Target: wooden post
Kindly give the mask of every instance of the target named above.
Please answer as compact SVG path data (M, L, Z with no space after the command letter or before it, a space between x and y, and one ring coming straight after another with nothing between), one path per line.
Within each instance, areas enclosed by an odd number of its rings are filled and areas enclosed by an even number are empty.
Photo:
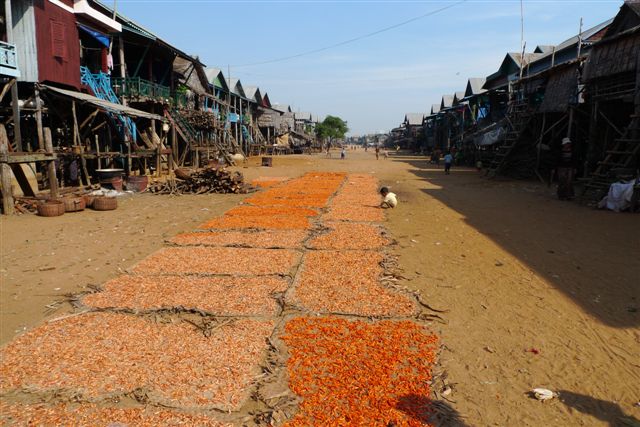
M172 152L173 164L176 165L178 160L178 147L177 134L176 127L174 123L171 123L171 146Z
M79 154L81 162L81 170L80 177L84 172L86 185L90 185L90 178L88 173L86 164L86 160L84 156L84 148L81 140L80 139L78 123L76 111L76 105L75 101L72 101L72 110L73 122L74 130L73 128L74 136L74 145L79 147ZM82 184L82 178L78 181Z
M544 183L544 179L542 177L539 172L540 163L541 159L541 147L545 130L546 124L546 117L547 119L546 112L543 115L542 127L540 133L540 135L536 149L537 148L535 172L539 179Z
M123 93L125 93L124 91L126 84L124 79L126 78L126 67L124 51L124 43L121 34L118 39L119 41L118 51L119 55L119 61L120 77L123 78ZM126 106L127 104L127 100L125 96L122 96L121 99L122 104Z
M48 178L50 190L51 199L56 199L58 196L58 185L56 173L55 160L47 161L48 174ZM48 153L53 153L53 146L51 130L49 127L44 127L44 141L45 151Z
M95 138L96 156L97 164L97 168L100 169L101 169L101 161L99 143L99 137L96 133Z
M162 162L161 164L162 156L161 152L162 150L162 144L158 144L157 148L156 163L156 176L159 177L161 176Z
M587 152L583 174L585 178L589 176L593 165L596 163L598 142L597 144L599 112L599 101L595 101L591 107L591 115L589 124Z
M2 162L4 163L0 163L0 179L2 186L2 197L3 213L6 215L10 215L14 213L14 203L12 187L11 170L9 164ZM0 124L0 155L6 155L8 152L8 139L6 130L3 124Z
M44 137L43 133L42 110L42 103L40 98L40 94L39 90L37 86L35 86L34 93L35 100L36 106L36 121L37 131L38 145L40 150L44 149Z

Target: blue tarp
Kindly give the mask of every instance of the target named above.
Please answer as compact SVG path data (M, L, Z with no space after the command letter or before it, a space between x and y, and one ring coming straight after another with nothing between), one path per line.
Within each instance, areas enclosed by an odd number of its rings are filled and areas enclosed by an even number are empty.
M78 24L78 27L91 36L101 44L105 47L108 48L110 44L110 38L106 35L92 29L91 28L81 24Z

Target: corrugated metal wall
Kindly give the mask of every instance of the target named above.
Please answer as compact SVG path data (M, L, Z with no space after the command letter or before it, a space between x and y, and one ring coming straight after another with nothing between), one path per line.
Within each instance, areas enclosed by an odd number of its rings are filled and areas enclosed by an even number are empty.
M39 82L49 82L62 84L77 88L80 88L80 44L75 15L45 0L35 0L34 6L35 14L35 21L37 28L36 36L38 57Z
M18 60L21 75L19 81L38 82L38 66L36 38L36 32L33 0L20 0L18 1L12 1L13 33L14 43L16 44Z

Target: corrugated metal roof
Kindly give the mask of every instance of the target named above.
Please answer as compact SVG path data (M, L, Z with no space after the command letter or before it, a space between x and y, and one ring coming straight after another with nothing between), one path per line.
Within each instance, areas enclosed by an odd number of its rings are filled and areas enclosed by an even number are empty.
M294 113L295 120L306 120L310 121L312 120L312 116L310 112L298 112Z
M453 95L443 95L442 98L440 106L440 109L450 108L452 106L453 102Z
M455 104L459 103L464 97L465 96L465 92L463 91L459 91L454 93L454 97L453 102Z
M534 49L534 53L544 53L551 52L554 48L556 46L552 45L539 45Z
M424 114L422 113L407 113L405 116L405 123L411 126L422 125L423 117L424 119Z
M151 31L147 29L121 14L117 12L115 20L121 23L124 30L134 33L161 44L178 55L191 60L200 62L198 59L191 56L165 41ZM113 16L113 9L98 0L90 0L92 4L107 11L107 16Z
M263 106L271 108L272 106L269 96L267 92L266 91L262 97L262 104Z
M279 104L275 103L277 104L272 104L272 108L283 113L291 112L290 106L289 105Z
M537 54L538 56L530 60L528 63L532 64L550 57L555 53L556 55L563 50L577 45L579 38L578 34L562 42L550 50L541 54ZM608 26L613 22L613 18L612 18L588 29L584 30L581 34L583 42L590 42L592 37Z
M243 88L247 98L251 101L260 105L262 104L262 96L258 87L256 86L247 86Z
M246 95L239 79L233 78L232 78L228 80L230 92L234 94L241 97L246 98Z
M84 103L88 103L103 111L119 114L123 114L127 116L163 121L165 120L163 117L158 115L149 113L126 106L110 102L85 93L63 89L46 85L40 85L44 90L52 92L57 95L61 95L65 97L74 99Z
M465 92L465 97L477 95L487 92L483 87L487 79L483 77L481 78L469 78Z

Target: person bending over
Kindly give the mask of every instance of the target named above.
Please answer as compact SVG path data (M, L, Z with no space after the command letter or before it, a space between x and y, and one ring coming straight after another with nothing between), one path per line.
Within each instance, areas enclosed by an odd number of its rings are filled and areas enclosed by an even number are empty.
M380 207L384 209L391 208L395 208L397 205L397 198L395 193L390 192L388 188L387 187L383 187L380 189L380 193L383 198L382 203L381 201Z

